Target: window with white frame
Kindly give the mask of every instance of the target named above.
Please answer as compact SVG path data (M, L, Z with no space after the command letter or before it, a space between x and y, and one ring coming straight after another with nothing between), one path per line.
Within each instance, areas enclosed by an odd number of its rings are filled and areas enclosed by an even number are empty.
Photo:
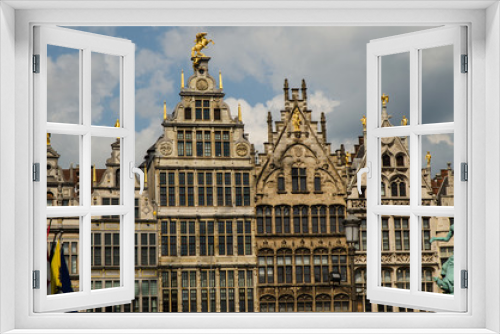
M435 243L433 244L431 243L432 246L430 247L439 247L438 249L442 252L446 252L447 250L447 248L446 247L453 249L453 246L449 247L451 246L439 246ZM443 237L444 230L439 232L441 232L441 237ZM393 234L390 234L390 238L393 238ZM422 285L424 281L424 278L422 278ZM270 300L275 297L271 297L269 298ZM422 244L424 244L423 240L422 239ZM392 229L392 225L390 225L391 227ZM390 239L391 241L393 240L391 239ZM422 238L424 237L423 235ZM264 305L263 303L262 305ZM392 224L392 221L391 222Z

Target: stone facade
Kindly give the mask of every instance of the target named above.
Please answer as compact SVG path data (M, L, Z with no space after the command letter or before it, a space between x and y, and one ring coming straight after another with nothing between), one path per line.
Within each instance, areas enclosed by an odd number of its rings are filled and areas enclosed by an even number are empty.
M352 153L342 146L334 152L327 140L326 115L309 109L305 80L300 89L289 88L285 79L283 108L276 122L268 113L268 139L258 157L245 132L240 109L237 115L224 101L223 85L210 75L208 65L210 58L204 57L180 90L180 101L170 115L164 112L163 133L148 150L141 166L146 175L145 192L140 196L136 180L135 209L136 298L131 304L97 309L92 311L173 312L290 312L294 311L339 312L360 311L364 312L413 311L409 309L370 304L365 298L366 262L366 199L356 191L357 181L366 189L366 179L357 180L355 173L366 164L366 133L359 137ZM398 288L409 288L409 218L382 216L382 285ZM92 217L92 288L111 288L119 283L118 248L119 216ZM382 203L400 205L409 203L409 156L407 138L395 137L382 140ZM429 243L430 237L447 235L451 219L440 217L424 217L422 224L423 290L439 293L439 289L431 278L439 275L442 264L452 254L453 242ZM62 169L58 164L59 154L48 140L47 152L48 164L47 205L74 205L78 203L79 166ZM113 205L119 202L120 141L111 143L111 153L104 169L93 168L92 201L93 205ZM50 221L49 245L57 233L63 232L64 249L74 289L78 290L79 221L61 218ZM432 179L429 165L422 169L422 201L428 205L453 205L453 171L449 167ZM347 246L343 224L348 209L361 219L360 240L355 250ZM382 114L384 126L392 126L385 105ZM330 279L332 272L340 274L341 283L333 285ZM354 260L354 276L350 271Z

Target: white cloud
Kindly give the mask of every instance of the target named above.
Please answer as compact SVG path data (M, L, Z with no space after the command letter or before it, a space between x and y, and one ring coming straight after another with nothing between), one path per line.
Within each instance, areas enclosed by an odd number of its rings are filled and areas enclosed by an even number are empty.
M448 134L436 134L434 135L430 135L426 136L427 139L430 143L435 144L444 143L448 145L453 147L454 143L453 142L452 135Z
M136 131L135 151L135 160L137 166L141 164L147 152L147 149L152 146L163 132L163 128L161 125L161 118L152 118L148 127L147 127L137 132Z
M322 91L315 91L312 95L308 97L308 108L315 111L319 113L323 112L326 114L330 114L334 112L334 108L340 105L339 101L326 97Z

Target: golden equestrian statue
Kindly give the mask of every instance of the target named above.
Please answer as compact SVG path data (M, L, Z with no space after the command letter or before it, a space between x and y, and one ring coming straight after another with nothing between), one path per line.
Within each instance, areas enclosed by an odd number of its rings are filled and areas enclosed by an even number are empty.
M215 44L213 40L207 40L206 36L208 32L201 32L196 34L195 46L192 48L191 57L194 58L193 61L193 67L197 67L202 57L207 57L200 51L203 49L207 47L207 46L210 42L214 45Z

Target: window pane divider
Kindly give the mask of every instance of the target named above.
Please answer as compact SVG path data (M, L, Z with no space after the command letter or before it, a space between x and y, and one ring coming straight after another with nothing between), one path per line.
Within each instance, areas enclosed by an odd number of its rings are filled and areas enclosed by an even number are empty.
M446 134L453 134L455 126L453 122L443 123L427 124L419 125L397 126L389 127L377 128L373 130L373 135L378 138L391 137L406 137L413 133L419 135Z
M125 128L120 128L100 126L91 126L74 124L56 123L47 123L47 132L53 134L76 135L85 135L90 133L92 136L107 137L111 138L116 137L126 137L130 135L131 131Z

